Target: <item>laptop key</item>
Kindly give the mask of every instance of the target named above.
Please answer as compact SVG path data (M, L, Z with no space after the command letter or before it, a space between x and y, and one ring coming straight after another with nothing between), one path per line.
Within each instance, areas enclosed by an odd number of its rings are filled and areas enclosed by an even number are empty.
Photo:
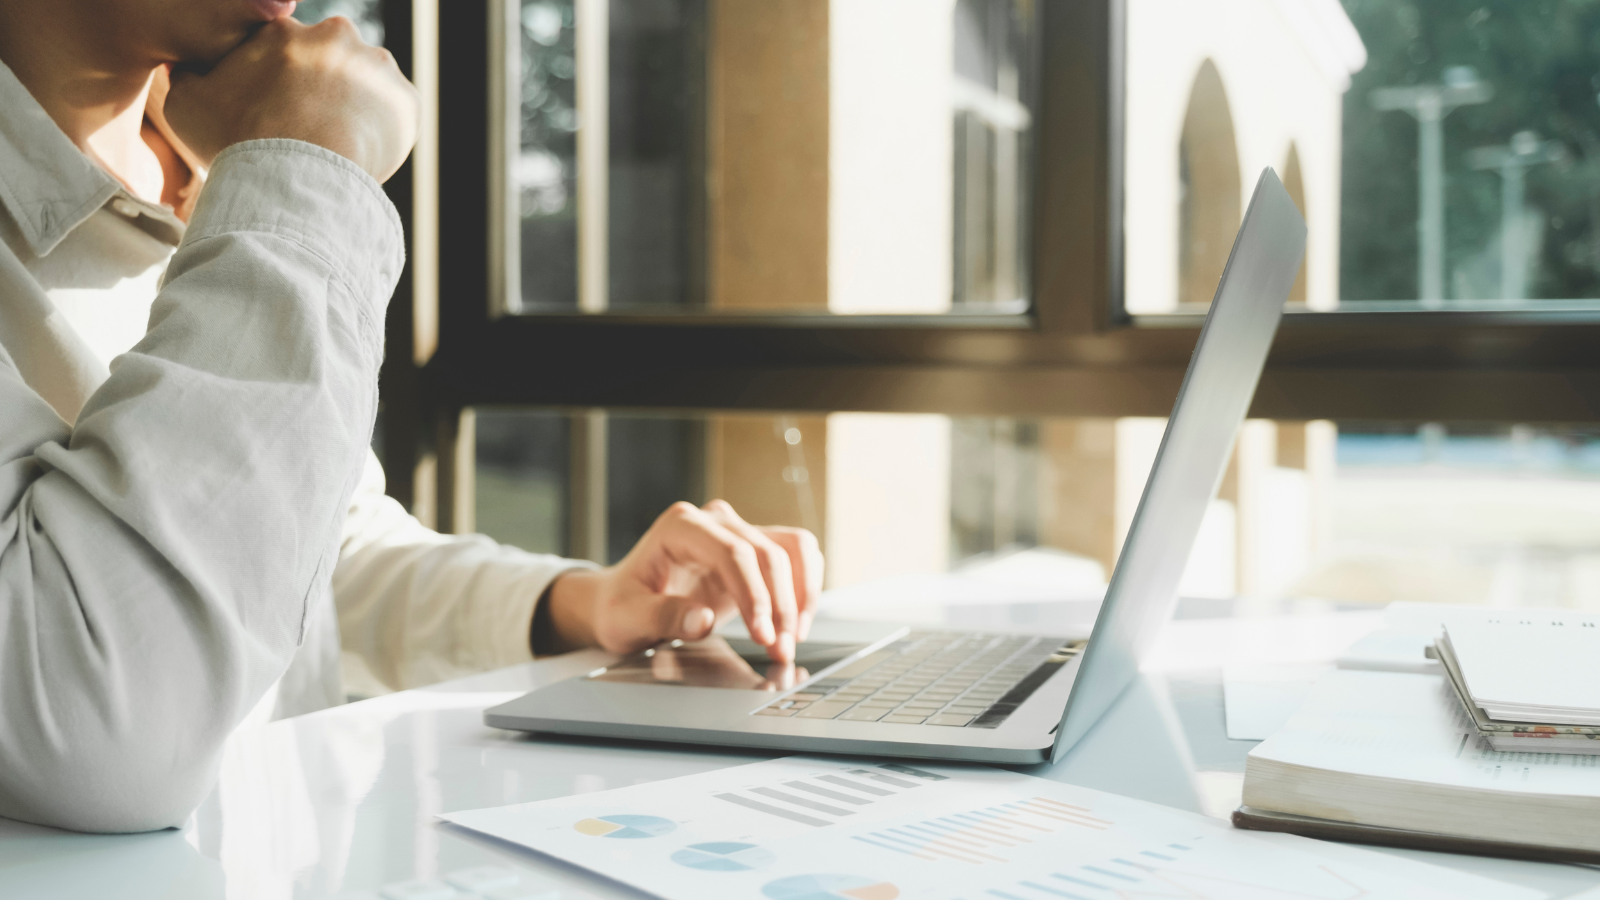
M787 717L792 717L799 711L792 708L767 707L757 711L756 715Z
M925 720L925 716L900 714L896 714L886 716L879 721L901 724L922 724Z
M928 717L926 724L932 725L961 727L970 723L975 716L949 713L944 713Z
M856 707L836 717L840 721L878 721L888 714L890 708L872 707Z
M824 701L814 703L797 713L798 718L832 719L851 708L854 704L843 702Z

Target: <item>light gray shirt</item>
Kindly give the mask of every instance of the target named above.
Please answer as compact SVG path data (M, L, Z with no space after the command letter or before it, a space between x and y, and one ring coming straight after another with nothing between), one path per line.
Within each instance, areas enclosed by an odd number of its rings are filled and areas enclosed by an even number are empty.
M556 574L579 563L525 553L478 536L443 536L423 527L383 492L383 474L370 452L385 308L403 264L403 237L396 213L376 182L350 161L314 145L282 139L242 143L219 154L187 226L165 207L140 200L76 148L7 68L0 64L0 815L80 830L129 831L179 825L210 788L224 739L247 718L302 713L341 702L348 687L364 692L398 689L526 660L533 605Z

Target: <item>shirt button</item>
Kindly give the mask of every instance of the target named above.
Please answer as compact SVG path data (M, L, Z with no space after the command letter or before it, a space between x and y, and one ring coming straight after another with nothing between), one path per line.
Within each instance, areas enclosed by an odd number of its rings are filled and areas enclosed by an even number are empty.
M139 217L143 212L136 203L124 197L119 196L112 199L111 204L114 211L123 216L131 219Z

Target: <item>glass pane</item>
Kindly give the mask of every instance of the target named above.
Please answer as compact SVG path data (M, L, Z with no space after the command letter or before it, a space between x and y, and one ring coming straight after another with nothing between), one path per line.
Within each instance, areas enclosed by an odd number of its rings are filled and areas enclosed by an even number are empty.
M1481 604L1499 607L1542 606L1600 609L1600 519L1593 514L1600 500L1600 428L1509 425L1344 423L1339 436L1337 491L1328 510L1331 542L1326 560L1297 586L1300 595L1369 603L1397 600Z
M575 535L597 527L605 536L594 558L617 561L668 505L677 500L728 499L750 522L803 526L818 534L828 558L828 588L869 587L866 611L912 616L932 602L926 576L953 571L970 577L945 602L977 602L990 595L1053 603L1074 617L1093 609L1120 549L1165 427L1163 418L1023 419L848 413L789 415L718 413L666 416L621 412L477 411L477 524L489 535L536 551L571 553ZM1250 420L1246 424L1188 561L1179 613L1184 616L1302 613L1372 607L1393 601L1600 608L1600 427ZM602 500L575 516L572 498L586 495ZM585 451L582 434L600 437ZM572 465L588 453L589 467Z
M1103 588L1161 435L1163 420L956 418L935 415L711 413L669 416L638 413L479 409L477 419L477 527L495 538L537 551L569 553L596 531L604 535L604 547L588 547L591 559L619 560L672 501L726 498L750 522L806 527L818 535L828 555L828 586L845 587L956 570L1018 581L1053 599L1094 599ZM1243 577L1237 556L1238 497L1258 482L1253 468L1230 483L1208 517L1184 590L1191 596L1227 603ZM1316 425L1311 440L1326 445L1318 459L1332 461L1333 428Z
M1600 6L1578 0L1488 4L1458 0L1325 0L1281 5L1272 15L1243 0L1197 4L1173 0L1129 0L1127 68L1126 305L1135 314L1199 311L1211 299L1251 189L1263 167L1274 167L1309 222L1307 260L1289 300L1304 309L1592 308L1600 293L1600 78L1592 36L1600 31Z
M516 192L520 223L521 258L519 264L522 303L530 307L575 309L577 302L577 141L578 117L575 82L575 14L572 0L544 0L523 3L520 20L520 152L513 164L511 183Z
M714 0L503 0L518 4L520 32L512 42L520 75L519 151L510 173L520 222L510 310L525 312L913 313L1016 312L1026 309L1026 232L1034 3L1029 0L959 0L945 4L900 4L890 13L877 5L805 0L781 3L719 3Z

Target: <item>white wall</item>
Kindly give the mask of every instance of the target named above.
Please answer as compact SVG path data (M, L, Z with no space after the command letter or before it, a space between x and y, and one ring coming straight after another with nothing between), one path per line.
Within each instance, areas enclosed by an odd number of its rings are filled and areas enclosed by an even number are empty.
M838 587L893 575L945 571L949 555L951 429L948 417L934 415L839 413L828 416L826 532L827 585Z
M830 7L829 310L841 313L896 312L939 312L950 308L952 287L952 151L951 72L953 2L949 0L834 0Z
M1348 19L1330 19L1322 0L1291 0L1305 9L1274 0L1131 0L1128 5L1126 259L1128 310L1139 314L1172 309L1178 297L1178 151L1190 89L1204 59L1215 62L1229 98L1240 160L1241 210L1246 207L1261 169L1270 165L1282 175L1291 141L1298 147L1308 209L1307 300L1314 310L1337 305L1342 104L1350 70L1337 60L1354 62Z

